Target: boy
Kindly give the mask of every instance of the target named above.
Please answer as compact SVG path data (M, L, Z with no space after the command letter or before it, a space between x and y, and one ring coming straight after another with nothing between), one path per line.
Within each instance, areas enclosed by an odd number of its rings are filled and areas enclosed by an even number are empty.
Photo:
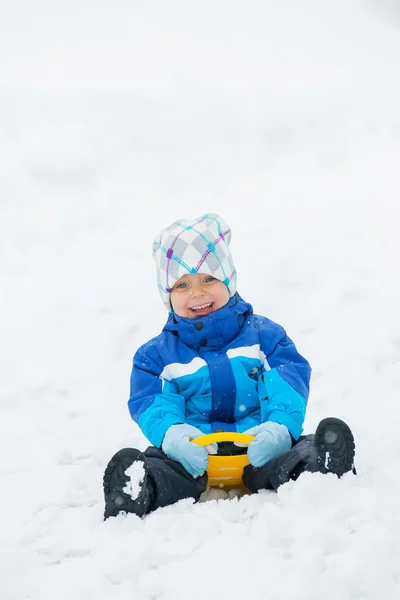
M161 334L140 347L134 357L131 379L130 413L152 445L144 453L132 448L122 449L110 461L104 474L105 519L121 512L135 513L139 517L184 498L192 498L197 501L206 488L208 453L216 453L216 446L205 448L190 442L196 437L216 431L238 431L256 436L248 448L249 465L244 469L243 481L248 490L274 489L305 471L334 473L339 477L354 468L354 440L350 429L344 422L334 418L323 419L314 435L301 436L309 391L310 365L298 352L282 327L262 316L254 315L251 306L236 293L236 272L230 251L231 230L218 215L209 213L191 221L177 221L162 231L153 243L153 254L157 267L158 287L169 316ZM125 472L134 462L143 466L143 480L135 499L127 491L128 476ZM225 442L218 449L218 453L242 453L247 451Z

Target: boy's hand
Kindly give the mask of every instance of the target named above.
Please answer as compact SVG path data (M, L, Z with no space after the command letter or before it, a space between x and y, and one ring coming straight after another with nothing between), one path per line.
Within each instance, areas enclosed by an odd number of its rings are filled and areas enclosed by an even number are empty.
M163 451L168 457L181 463L187 472L194 477L198 477L206 471L208 463L208 453L213 453L213 448L208 452L206 448L193 443L189 440L205 435L199 429L187 424L177 424L171 426L166 433L161 447Z
M286 426L275 422L266 422L247 430L243 433L256 436L254 440L250 442L248 449L248 458L250 463L256 467L261 467L274 458L289 451L292 446L292 439Z

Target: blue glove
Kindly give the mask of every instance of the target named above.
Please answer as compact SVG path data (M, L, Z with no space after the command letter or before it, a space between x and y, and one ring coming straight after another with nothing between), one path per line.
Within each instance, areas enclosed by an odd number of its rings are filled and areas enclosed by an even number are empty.
M292 440L289 432L286 426L275 422L267 422L251 428L243 433L256 436L254 440L250 442L248 449L248 458L250 463L256 467L261 467L274 458L289 451L292 446Z
M181 463L187 472L194 477L198 477L206 471L208 463L208 453L212 453L216 452L216 444L210 445L210 447L203 447L193 443L189 440L205 435L199 429L187 424L177 424L171 426L166 433L161 447L163 451L168 457Z

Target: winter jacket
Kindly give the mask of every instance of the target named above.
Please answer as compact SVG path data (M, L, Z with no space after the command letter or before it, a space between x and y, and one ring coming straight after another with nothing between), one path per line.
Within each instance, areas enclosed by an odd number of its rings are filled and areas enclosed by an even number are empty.
M207 433L218 431L244 431L263 422L272 421L286 425L295 440L301 435L309 391L310 365L299 353L281 326L262 316L253 314L252 306L235 294L224 307L203 317L183 318L171 312L162 333L139 348L134 357L131 378L131 392L128 404L131 416L136 421L146 437L154 446L160 447L167 429L173 424L188 423Z

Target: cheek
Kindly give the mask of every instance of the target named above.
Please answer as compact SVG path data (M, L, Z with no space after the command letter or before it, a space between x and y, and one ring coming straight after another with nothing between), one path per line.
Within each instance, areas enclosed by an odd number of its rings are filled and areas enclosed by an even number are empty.
M180 316L184 316L180 313L184 310L185 306L185 299L183 294L171 294L170 297L170 301L173 311L177 313Z
M227 303L228 302L230 297L228 288L225 286L219 290L218 293L218 299L219 303L223 305Z

